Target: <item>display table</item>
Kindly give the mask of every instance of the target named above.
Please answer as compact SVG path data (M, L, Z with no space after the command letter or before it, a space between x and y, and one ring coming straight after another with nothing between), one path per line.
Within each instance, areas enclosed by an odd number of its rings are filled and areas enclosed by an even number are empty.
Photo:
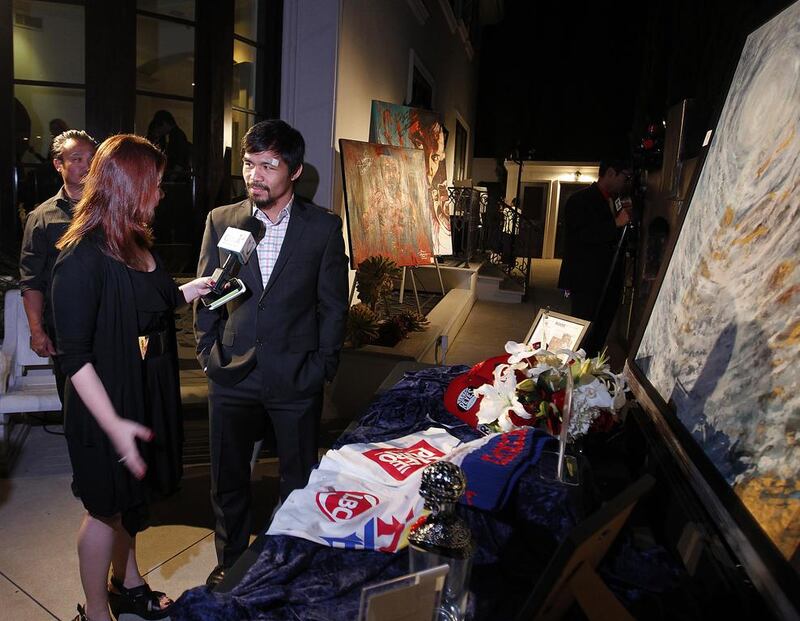
M302 619L306 621L352 620L357 618L361 591L364 586L408 573L408 549L395 554L327 547L294 537L261 535L236 566L247 565L246 571L229 592L213 592L203 586L186 592L176 604L172 619ZM572 487L544 480L534 465L520 477L516 490L501 512L490 513L458 505L459 512L470 526L476 545L472 569L470 616L479 619L512 619L520 608L559 543L576 523L597 507L590 472L583 463L584 485ZM463 366L427 368L406 374L394 387L377 397L357 423L342 434L334 448L350 443L384 441L435 426L444 427L464 441L477 438L479 433L445 411L442 396L449 382L468 368Z

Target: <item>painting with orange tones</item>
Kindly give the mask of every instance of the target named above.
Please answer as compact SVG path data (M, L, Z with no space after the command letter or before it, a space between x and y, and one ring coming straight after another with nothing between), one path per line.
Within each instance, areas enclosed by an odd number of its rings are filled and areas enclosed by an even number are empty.
M633 361L764 532L782 557L797 567L800 556L800 66L800 3L794 3L748 36L658 295Z
M433 247L428 206L426 173L423 151L419 150L341 139L340 143L351 265L354 270L360 262L372 256L382 255L394 261L400 266L426 265L433 263Z
M447 132L440 115L435 111L372 100L369 142L419 149L423 151L425 158L429 214L435 255L452 255L452 242L450 214L450 203L448 199L446 163L446 146Z

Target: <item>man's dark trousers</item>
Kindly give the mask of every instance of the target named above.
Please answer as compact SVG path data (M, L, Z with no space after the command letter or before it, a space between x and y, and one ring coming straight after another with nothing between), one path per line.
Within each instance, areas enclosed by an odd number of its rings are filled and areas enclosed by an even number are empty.
M304 487L318 459L318 440L322 401L322 393L300 399L285 399L270 393L257 366L239 383L232 387L226 387L209 380L210 432L212 463L216 465L211 474L211 500L216 520L216 550L221 565L229 568L248 547L251 530L250 516L251 492L251 457L256 439L264 436L266 426L272 424L275 433L280 475L280 495L282 502L295 489Z

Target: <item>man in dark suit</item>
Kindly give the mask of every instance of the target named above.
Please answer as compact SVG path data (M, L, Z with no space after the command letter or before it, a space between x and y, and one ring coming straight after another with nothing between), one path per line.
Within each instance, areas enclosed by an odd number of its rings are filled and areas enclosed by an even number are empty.
M624 272L620 256L614 266L607 291L603 297L603 288L609 275L622 228L631 220L630 210L626 208L616 210L614 201L625 189L632 176L631 166L623 160L608 160L600 163L598 181L572 195L565 206L566 250L559 277L558 288L569 291L573 315L594 322L582 345L589 356L596 355L603 347L617 308L622 291Z
M196 304L195 325L198 358L209 379L212 505L216 516L215 538L218 563L206 582L211 586L221 582L227 570L247 548L250 531L250 462L255 441L263 437L268 416L274 430L279 461L281 501L293 490L304 486L317 459L318 434L324 381L334 378L344 335L348 306L348 272L340 217L294 196L294 184L303 171L304 142L300 133L281 120L269 120L253 125L242 139L243 176L248 190L248 200L214 209L208 214L197 273L208 276L227 258L216 246L227 227L251 228L256 217L261 229L257 247L238 275L248 290L222 308L210 312L203 304Z

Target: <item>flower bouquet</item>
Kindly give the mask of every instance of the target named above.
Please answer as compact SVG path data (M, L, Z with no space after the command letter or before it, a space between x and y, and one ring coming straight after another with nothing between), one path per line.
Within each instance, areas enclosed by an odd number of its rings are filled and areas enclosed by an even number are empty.
M507 354L484 361L452 381L445 394L446 409L485 433L510 431L525 426L537 426L554 435L560 434L568 372L573 376L572 412L567 432L571 439L576 439L591 431L605 431L616 425L618 412L625 402L626 383L622 375L612 373L605 352L594 358L587 359L584 350L572 351L563 348L553 352L540 348L538 343L527 345L510 341L504 346Z

